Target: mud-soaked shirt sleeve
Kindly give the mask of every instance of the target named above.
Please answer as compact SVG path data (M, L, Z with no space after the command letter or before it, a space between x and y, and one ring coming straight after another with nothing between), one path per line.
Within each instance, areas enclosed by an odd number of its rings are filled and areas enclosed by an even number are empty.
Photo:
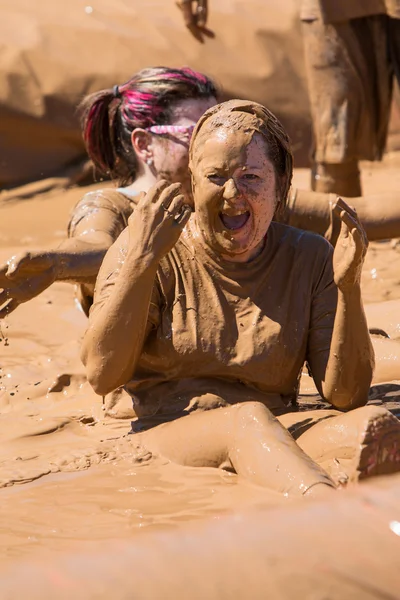
M81 236L90 237L98 233L100 233L108 237L111 242L115 241L127 225L129 216L132 212L132 206L128 198L118 191L106 189L87 193L78 203L73 210L68 227L68 237L76 237Z
M321 246L322 252L316 258L314 263L315 273L315 285L312 298L309 330L308 335L306 360L313 374L324 373L328 362L337 305L337 288L333 278L333 266L332 261L333 253L333 249L327 241Z
M127 252L128 231L125 230L107 252L101 267L96 281L93 304L90 310L89 319L91 322L97 313L105 304L112 293L121 271ZM157 277L154 284L149 308L148 321L148 329L157 328L160 322L161 316L161 294Z

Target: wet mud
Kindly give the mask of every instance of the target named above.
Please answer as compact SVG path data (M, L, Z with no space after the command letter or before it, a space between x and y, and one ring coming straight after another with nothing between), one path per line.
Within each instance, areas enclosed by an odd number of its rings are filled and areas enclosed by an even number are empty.
M67 551L76 543L92 550L100 540L113 540L118 543L133 539L145 530L173 530L186 527L188 522L204 518L220 519L222 515L278 506L290 502L221 470L183 468L152 457L136 444L130 430L129 408L123 402L115 407L114 418L107 416L104 403L88 386L79 356L79 347L88 320L75 303L73 285L56 283L40 296L23 306L0 323L0 486L2 526L0 537L0 556L6 565L17 564L46 549L56 554ZM54 245L63 239L70 209L89 188L76 188L68 191L56 190L20 200L17 195L0 205L1 232L0 237L0 259L8 258L14 251ZM400 268L400 246L390 240L370 245L362 277L362 287L369 322L389 335L394 344L400 337ZM398 375L391 356L387 356L390 367L371 388L370 403L387 407L398 416L400 404L400 361ZM382 166L364 165L363 180L366 194L400 189L398 172L399 158L391 155ZM306 374L302 379L299 408L326 408ZM309 171L295 172L295 186L307 187ZM379 332L376 336L378 343L383 337Z

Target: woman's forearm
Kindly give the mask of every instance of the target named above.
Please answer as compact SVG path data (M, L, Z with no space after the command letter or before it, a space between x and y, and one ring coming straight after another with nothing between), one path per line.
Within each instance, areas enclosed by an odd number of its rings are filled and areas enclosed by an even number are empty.
M142 252L135 250L130 250L127 255L114 285L106 301L95 311L83 341L82 350L82 359L86 367L88 378L92 386L98 394L104 395L124 384L133 376L137 362L140 356L147 331L148 312L157 268L157 261L152 257Z
M86 367L89 381L98 394L104 395L129 381L135 374L144 343L150 330L149 311L159 262L176 244L192 212L191 207L185 204L185 198L181 192L181 184L170 184L163 180L153 186L146 196L142 197L128 221L128 226L109 250L102 264L96 284L95 296L89 319L89 327L85 335L82 348L82 359Z
M328 362L322 387L324 397L335 407L342 410L349 410L366 404L374 367L374 353L368 330L366 319L362 303L360 285L355 285L350 289L344 292L339 290L337 307Z
M112 245L112 240L107 239L96 241L88 241L78 238L69 238L63 242L56 250L50 250L49 255L53 258L55 273L55 280L60 281L67 281L79 283L94 283L105 255L108 249Z

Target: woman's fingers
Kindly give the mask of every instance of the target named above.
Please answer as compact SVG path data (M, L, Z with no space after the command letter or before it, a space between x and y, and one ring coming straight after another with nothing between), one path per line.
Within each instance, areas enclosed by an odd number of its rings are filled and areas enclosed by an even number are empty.
M181 183L175 183L170 185L161 192L159 198L158 202L164 210L169 209L172 202L178 195L181 195Z
M165 209L166 217L172 219L174 223L178 224L183 228L192 213L192 208L185 201L185 197L182 193L173 199L170 204L168 209Z
M205 27L208 17L208 1L206 0L198 0L197 5L196 13L197 19L197 25L200 27Z
M364 229L359 220L356 211L352 208L341 198L337 198L337 200L333 207L333 209L336 214L343 221L344 219L350 230L356 228L364 233Z
M350 233L349 228L345 221L343 220L341 220L341 225L339 237L338 239L343 238L348 238L348 237Z
M172 215L174 219L175 218L179 215L183 206L185 202L185 198L184 195L180 194L176 196L175 196L170 203L167 210L167 214Z
M175 221L181 228L185 228L184 227L189 220L192 213L192 209L188 204L184 205L179 215L175 220Z
M8 280L17 280L21 277L25 277L34 274L40 273L52 267L53 266L53 262L48 253L44 252L33 253L29 252L25 252L20 254L19 254L12 257L8 260L7 267L5 274ZM5 280L3 276L4 271L4 267L0 269L0 283Z
M6 317L14 311L20 304L20 303L17 299L13 298L12 298L1 309L0 307L0 320L4 319ZM1 298L0 300L0 306L2 305Z
M31 262L31 255L28 253L23 253L25 254L13 256L8 262L8 266L7 277L11 279L19 275L19 270Z
M168 209L173 199L181 193L181 183L175 183L171 184L165 180L161 180L151 187L147 194L143 195L137 206L139 209L139 205L161 205L164 209Z
M3 289L0 293L0 306L4 304L10 297L9 293L7 289Z
M351 216L347 211L342 210L340 213L340 217L341 221L345 224L350 232L354 229L358 229L359 225L359 224L356 219Z
M333 210L338 217L343 221L345 221L348 225L350 229L351 229L359 224L356 213L346 205L346 209L337 201L333 208Z
M165 180L161 180L149 189L146 195L144 195L138 204L147 203L145 204L157 203L159 199L161 194L170 184Z
M196 26L200 27L204 27L206 24L208 16L208 4L207 0L181 0L176 3L178 7L182 11L182 15L186 26L189 27ZM195 8L192 6L195 5Z
M368 240L364 229L358 219L356 212L340 199L338 201L333 209L340 218L342 223L341 237L348 237L349 233L354 237L355 232L358 232L357 239L358 241L363 247L368 248ZM345 224L347 228L343 229L343 224ZM342 208L344 204L346 208Z
M368 240L367 243L362 233L359 229L354 228L351 232L354 241L357 249L362 255L366 252L368 244Z
M195 15L193 11L192 4L192 0L179 0L176 4L182 12L183 19L186 26L190 27L196 24L196 20Z
M2 306L6 301L12 299L10 298L21 300L24 296L24 288L20 284L16 284L10 283L7 288L6 286L1 290L0 295L0 306Z
M348 205L342 198L338 197L335 204L334 209L337 205L341 210L344 210L350 214L353 218L358 219L357 215L356 210Z
M2 319L15 310L19 306L20 302L15 298L10 293L8 289L3 289L0 293L0 319Z

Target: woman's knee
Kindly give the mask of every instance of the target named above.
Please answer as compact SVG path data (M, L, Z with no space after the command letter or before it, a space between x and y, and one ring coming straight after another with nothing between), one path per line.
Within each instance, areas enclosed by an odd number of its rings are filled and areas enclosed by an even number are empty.
M237 418L244 420L248 422L263 422L268 421L273 422L277 421L270 410L262 403L257 401L251 401L239 404L238 404L233 407L237 414Z

